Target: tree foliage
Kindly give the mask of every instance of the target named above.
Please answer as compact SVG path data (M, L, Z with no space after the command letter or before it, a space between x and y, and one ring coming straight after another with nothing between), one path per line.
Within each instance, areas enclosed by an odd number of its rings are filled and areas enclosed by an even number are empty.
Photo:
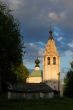
M12 65L17 66L18 64L22 64L22 55L23 53L21 37L19 27L19 23L18 25L16 18L15 20L12 14L11 16L11 10L9 10L7 6L1 2L0 3L0 75L2 79L2 83L5 84L7 82L14 83L16 79L17 76L16 75L12 70ZM3 87L5 87L4 85Z
M19 65L15 67L13 66L12 65L12 70L15 74L17 77L17 81L19 81L26 82L27 76L28 78L29 73L28 69L22 64L19 64Z
M73 97L73 60L71 63L71 68L67 73L66 77L64 79L64 96L71 97Z

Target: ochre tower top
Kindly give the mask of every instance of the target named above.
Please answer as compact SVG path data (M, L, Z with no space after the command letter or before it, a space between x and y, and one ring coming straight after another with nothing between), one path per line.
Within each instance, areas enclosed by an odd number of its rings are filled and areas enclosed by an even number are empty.
M51 29L49 32L49 37L46 47L44 55L46 55L50 56L55 55L59 56L59 54L57 50L55 42L53 36Z
M58 74L60 71L60 59L59 54L56 47L55 41L53 37L52 31L49 31L49 37L45 50L43 58L43 80L58 80Z

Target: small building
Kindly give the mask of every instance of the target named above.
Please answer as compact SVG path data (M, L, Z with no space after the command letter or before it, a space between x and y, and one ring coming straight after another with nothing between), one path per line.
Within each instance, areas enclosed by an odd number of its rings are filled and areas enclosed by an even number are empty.
M42 82L42 75L39 65L40 62L37 56L37 59L35 61L35 68L32 72L32 74L31 72L26 81L28 83L38 83Z
M17 83L16 85L15 83L13 87L8 89L8 99L33 99L46 98L52 98L54 96L54 92L49 86L44 83Z

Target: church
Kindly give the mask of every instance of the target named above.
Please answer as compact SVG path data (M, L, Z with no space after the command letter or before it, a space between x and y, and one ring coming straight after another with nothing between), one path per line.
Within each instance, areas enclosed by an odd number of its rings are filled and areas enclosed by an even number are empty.
M35 67L33 71L29 76L27 79L27 83L39 83L44 82L45 83L53 89L53 90L60 91L60 57L58 51L56 47L55 41L53 35L53 33L50 29L49 34L49 36L48 41L46 45L45 51L43 57L43 72L41 72L39 65L40 62L37 56L37 59L35 61Z
M13 98L11 99L24 98L29 99L36 98L34 99L43 98L51 98L55 96L55 95L59 95L62 96L60 90L61 90L60 87L60 57L57 49L56 46L52 31L50 30L49 32L49 36L48 41L46 45L46 46L43 57L43 63L42 61L43 66L43 70L42 72L39 65L40 63L38 56L37 59L35 61L35 66L34 70L30 74L26 80L26 81L25 85L24 83L17 83L11 88L9 88L8 93L8 99L9 99Z

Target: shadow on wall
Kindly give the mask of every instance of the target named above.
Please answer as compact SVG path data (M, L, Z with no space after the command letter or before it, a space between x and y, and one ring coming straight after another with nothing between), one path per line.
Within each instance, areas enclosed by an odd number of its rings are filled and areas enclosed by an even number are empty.
M55 92L56 94L58 92L60 94L60 96L63 96L63 81L59 80L48 80L46 81L42 81L52 88ZM57 91L57 92L56 92L56 91Z

